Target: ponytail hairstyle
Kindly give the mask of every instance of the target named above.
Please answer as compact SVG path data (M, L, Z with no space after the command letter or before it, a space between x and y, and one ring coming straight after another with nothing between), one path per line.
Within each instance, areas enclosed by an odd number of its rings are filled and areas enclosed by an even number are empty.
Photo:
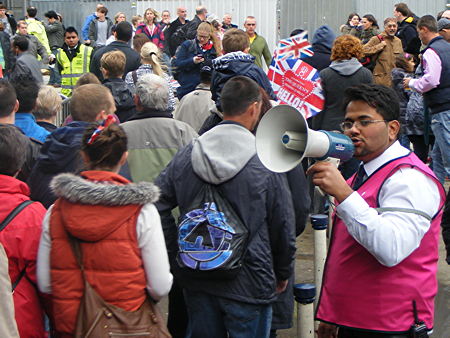
M97 169L102 170L108 170L116 167L119 163L123 155L127 150L127 137L122 127L114 123L116 120L113 115L109 115L107 119L101 124L93 124L87 127L82 138L81 150L86 156L88 160L87 166L89 170Z
M142 47L140 53L141 59L143 63L148 64L152 66L153 73L159 76L164 76L166 66L162 65L161 58L161 53L158 47L154 43L150 42L146 42Z

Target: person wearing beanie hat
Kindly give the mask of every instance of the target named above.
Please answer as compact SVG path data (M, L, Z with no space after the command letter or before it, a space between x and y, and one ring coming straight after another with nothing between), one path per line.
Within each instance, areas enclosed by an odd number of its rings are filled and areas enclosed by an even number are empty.
M318 28L314 33L312 41L312 48L314 55L310 57L305 57L301 58L302 61L307 63L319 71L323 70L329 66L331 62L331 50L336 36L332 29L328 25L323 25Z
M450 19L445 18L441 18L438 22L437 25L439 34L448 42L450 42Z

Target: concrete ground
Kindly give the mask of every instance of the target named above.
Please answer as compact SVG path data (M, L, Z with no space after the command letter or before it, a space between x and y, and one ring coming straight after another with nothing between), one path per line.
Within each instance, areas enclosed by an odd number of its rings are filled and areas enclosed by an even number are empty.
M439 269L438 273L439 287L439 291L436 299L435 316L435 326L432 338L450 338L450 267L445 260L445 247L441 238L439 252L440 256L439 261ZM296 283L314 283L314 235L310 224L308 224L304 232L297 240L296 269ZM297 337L296 319L296 313L294 313L294 327L290 329L278 331L278 338L292 338ZM164 299L160 304L162 312L167 316L167 299Z

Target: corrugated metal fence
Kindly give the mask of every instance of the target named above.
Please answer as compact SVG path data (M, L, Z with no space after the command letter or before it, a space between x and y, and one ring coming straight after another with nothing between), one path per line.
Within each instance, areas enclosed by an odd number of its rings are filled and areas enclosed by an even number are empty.
M346 22L348 14L355 11L361 15L368 14L373 14L381 24L386 17L392 16L394 4L401 0L226 0L164 0L142 1L107 0L103 2L109 11L109 17L113 17L116 12L121 11L126 13L128 20L137 13L142 15L146 8L151 7L159 11L167 9L171 12L173 20L176 16L176 8L180 6L186 7L188 11L188 18L192 18L194 14L196 5L205 5L210 13L216 14L221 19L225 13L230 13L233 17L233 22L237 24L242 28L246 16L251 15L256 16L258 24L257 32L266 38L272 50L279 38L287 37L292 30L300 27L312 32L321 25L328 24L337 32L340 25ZM85 17L93 12L97 1L85 0L32 0L31 3L39 9L38 16L42 17L45 11L52 9L63 14L65 26L74 25L77 29L81 29ZM448 0L409 0L407 5L419 16L427 14L435 15L446 7Z

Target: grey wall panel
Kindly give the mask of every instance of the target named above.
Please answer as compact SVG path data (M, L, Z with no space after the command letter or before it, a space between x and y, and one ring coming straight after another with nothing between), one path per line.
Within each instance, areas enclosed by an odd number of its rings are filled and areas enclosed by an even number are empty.
M355 0L285 0L281 0L281 13L280 18L281 36L285 37L289 36L290 32L296 28L300 28L308 30L310 38L312 37L313 33L319 26L327 24L334 30L337 32L341 24L345 22L345 19L350 12L354 10L355 4Z
M204 5L207 9L209 14L214 14L221 19L226 12L232 14L233 22L241 28L247 15L255 16L257 20L257 32L264 37L265 37L272 52L278 40L277 33L276 6L278 1L274 0L230 0L226 1L222 0L203 0L199 1L189 0L154 0L152 1L139 1L137 4L138 13L143 14L146 8L151 7L159 11L167 8L172 14L172 19L176 18L176 8L183 5L188 11L188 19L191 19L195 13L195 6Z
M393 16L394 5L403 1L397 0L357 0L357 11L361 16L367 14L371 14L375 16L381 26L385 18ZM409 0L403 2L407 3L408 7L419 17L424 15L429 14L436 16L438 12L444 10L446 6L447 0Z
M95 11L96 1L55 1L35 0L30 3L38 9L38 17L45 21L44 13L51 9L63 15L63 22L66 27L73 26L78 30L80 35L82 26L86 17ZM131 16L136 14L136 9L132 1L109 1L107 0L102 2L108 9L108 16L113 20L114 15L118 12L123 12L127 15L127 20L131 21Z

